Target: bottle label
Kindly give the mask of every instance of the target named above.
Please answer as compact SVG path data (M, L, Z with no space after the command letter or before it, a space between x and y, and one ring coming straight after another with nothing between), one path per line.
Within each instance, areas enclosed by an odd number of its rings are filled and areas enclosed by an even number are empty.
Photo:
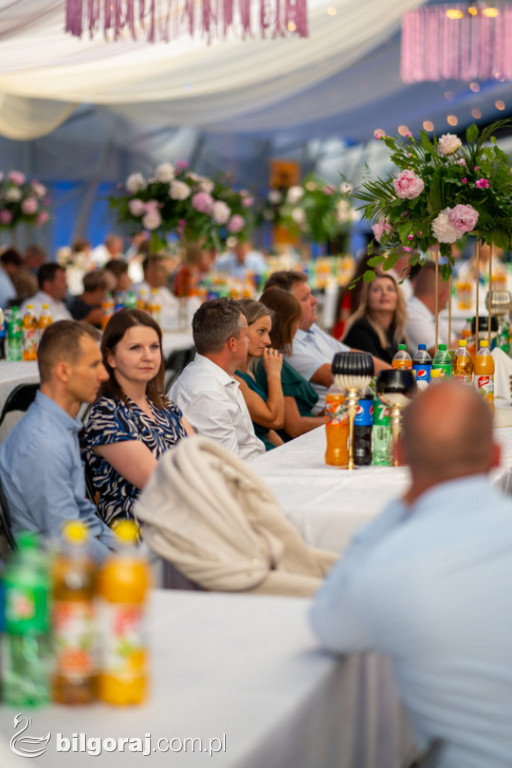
M472 374L454 374L453 376L454 380L460 383L468 385L473 385L473 378Z
M147 646L145 634L145 614L144 607L139 604L121 603L117 604L102 600L99 606L101 649L101 670L103 674L108 674L129 679L147 675Z
M413 371L417 381L422 381L429 382L431 378L431 364L420 364L413 364Z
M326 424L328 426L337 426L348 423L348 414L346 402L339 402L338 400L332 401L327 395L325 404Z
M38 334L37 328L28 328L24 329L23 336L23 352L25 359L35 360L37 356Z
M412 361L411 359L407 360L399 360L393 359L392 362L392 368L400 370L408 370L412 368Z
M359 399L358 406L354 422L355 426L369 426L373 425L374 404L372 399Z
M374 415L373 425L390 425L390 408L377 399L374 399L374 410L373 417Z
M96 640L94 607L90 602L56 601L53 612L56 673L69 677L75 676L82 677L93 675L96 671Z
M5 624L7 632L13 634L24 634L31 631L45 633L49 628L49 608L48 591L43 587L19 587L14 585L5 587Z
M441 372L439 378L447 378L452 376L452 363L451 362L447 363L432 363L432 369L440 370Z
M474 380L476 390L483 396L486 401L493 402L494 400L494 375L475 375Z

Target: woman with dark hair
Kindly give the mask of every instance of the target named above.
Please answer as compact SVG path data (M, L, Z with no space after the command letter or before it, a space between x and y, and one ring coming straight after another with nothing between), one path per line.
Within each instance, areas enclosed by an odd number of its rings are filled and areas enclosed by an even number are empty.
M273 311L261 303L249 298L237 300L237 305L245 316L248 324L248 357L244 367L239 367L235 372L234 377L239 383L240 390L246 402L253 424L256 436L264 443L266 451L284 443L275 430L283 427L284 411L284 399L281 383L282 355L278 350L272 348L270 339ZM259 361L261 361L267 377L267 393L256 380L254 370Z
M287 441L326 423L324 416L313 416L312 409L318 400L318 396L311 384L283 359L281 374L281 383L284 396L284 420L283 429L278 434ZM294 295L287 291L276 287L265 290L259 301L274 312L270 336L272 347L287 355L291 354L292 342L299 326L301 315L301 307ZM256 380L266 394L268 391L268 383L265 369L260 361L255 374Z
M348 320L343 342L351 347L370 353L375 357L387 363L391 363L400 343L406 343L405 332L405 325L407 318L407 311L405 302L395 278L388 273L377 275L373 281L364 287L359 308Z
M103 361L110 378L102 385L99 398L92 406L84 431L85 460L92 482L98 494L98 507L101 517L110 525L118 519L132 516L131 510L133 503L151 475L161 454L173 446L186 434L193 434L193 430L179 408L168 400L164 393L164 367L161 329L148 313L136 309L123 309L113 315L106 326L101 345Z

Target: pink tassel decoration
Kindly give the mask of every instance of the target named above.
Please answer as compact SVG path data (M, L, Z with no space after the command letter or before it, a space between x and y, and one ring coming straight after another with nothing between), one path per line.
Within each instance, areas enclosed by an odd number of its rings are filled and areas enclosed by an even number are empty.
M402 25L401 76L404 82L435 81L453 79L465 80L512 79L512 3L504 0L492 3L492 7L497 9L497 16L489 16L484 13L486 6L474 3L477 13L473 15L469 13L470 4L458 3L425 7L410 11L404 15ZM453 19L447 16L448 10L459 11L461 17Z

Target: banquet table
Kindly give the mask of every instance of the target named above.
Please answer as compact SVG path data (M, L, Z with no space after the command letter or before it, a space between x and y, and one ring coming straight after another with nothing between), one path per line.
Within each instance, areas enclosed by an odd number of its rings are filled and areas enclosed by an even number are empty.
M147 705L118 710L99 704L88 707L70 708L55 706L30 712L33 721L26 736L52 735L45 754L30 763L41 768L83 768L121 765L142 767L146 761L140 753L112 751L92 757L85 752L56 752L57 733L70 740L73 734L86 733L88 738L151 737L152 750L146 763L155 768L169 764L191 768L209 765L225 768L397 768L408 764L412 751L411 732L395 692L389 662L376 654L337 658L320 651L308 623L309 600L303 599L154 590L150 610L150 637L153 658L152 689ZM187 750L171 754L157 750L157 741L200 737L203 747L225 745L225 750L210 754ZM3 706L0 712L0 754L13 735L13 716L20 710ZM181 743L174 741L176 751Z
M400 496L408 486L409 470L405 467L383 467L373 466L357 468L353 471L327 466L324 460L326 446L325 427L320 427L252 460L249 465L264 481L276 495L286 516L297 528L308 544L340 553L346 549L355 531L378 515L390 501ZM502 468L493 472L493 479L506 490L512 492L512 428L496 428L496 436L502 447ZM506 407L512 420L512 405L509 401Z

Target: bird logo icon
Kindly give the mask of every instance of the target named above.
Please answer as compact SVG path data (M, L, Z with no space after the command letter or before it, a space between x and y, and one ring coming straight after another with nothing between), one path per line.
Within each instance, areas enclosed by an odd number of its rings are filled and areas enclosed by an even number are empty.
M14 718L14 726L15 732L21 724L20 730L12 736L10 743L10 747L13 752L19 756L26 758L34 758L39 757L44 754L51 738L50 731L46 736L40 737L32 737L23 735L32 724L32 718L19 712Z

